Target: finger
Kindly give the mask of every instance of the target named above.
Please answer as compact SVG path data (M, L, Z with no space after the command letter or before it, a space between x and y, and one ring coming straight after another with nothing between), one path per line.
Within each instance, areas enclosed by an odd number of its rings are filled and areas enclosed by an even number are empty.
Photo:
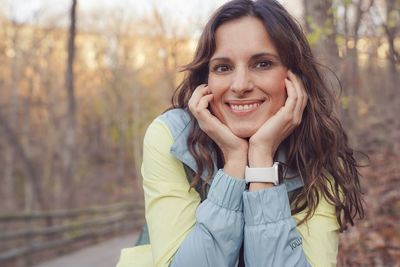
M208 89L207 85L203 84L201 84L194 90L191 97L188 102L188 106L191 111L193 112L197 112L197 107L200 100L203 96L207 94L208 90Z
M208 109L208 107L213 98L213 95L211 94L207 95L206 95L201 98L196 108L196 114L195 116L198 121L201 121L209 123L211 121L212 121L214 116L211 113Z
M209 105L209 104L213 98L213 94L210 94L206 95L202 97L201 98L198 103L197 108L199 110L207 109Z
M201 84L193 91L191 99L192 97L193 99L196 106L201 97L207 94L208 90L208 86L204 84Z
M301 79L291 71L289 69L288 74L288 76L289 80L293 82L294 86L299 89L298 92L298 97L302 104L302 109L304 110L305 107L307 102L308 97L303 83Z
M209 94L202 97L198 105L198 111L196 119L198 120L199 124L201 124L201 128L208 134L216 141L219 139L214 136L215 131L219 131L223 128L226 128L225 127L218 118L213 115L209 110L208 107L213 98L213 94Z
M304 110L307 105L308 99L308 95L304 85L302 81L299 79L301 84L301 88L303 96L302 103L302 111L304 111Z
M294 112L294 120L297 125L301 124L302 117L307 101L307 95L302 82L300 78L292 73L293 72L289 71L288 74L293 85L296 90L298 98Z
M286 101L284 106L286 111L292 113L294 112L298 98L296 89L293 84L290 80L286 78L285 81L286 88L288 97Z
M294 116L294 121L295 125L299 125L301 122L301 121L303 110L302 105L303 107L303 93L301 87L303 86L299 84L297 79L293 81L294 88L296 89L297 95L298 97L295 109L293 114Z

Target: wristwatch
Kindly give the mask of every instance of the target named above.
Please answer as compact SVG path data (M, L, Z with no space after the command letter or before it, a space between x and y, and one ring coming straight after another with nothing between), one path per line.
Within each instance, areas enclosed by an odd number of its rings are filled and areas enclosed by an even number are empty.
M272 167L260 168L251 168L246 166L245 173L245 179L246 183L257 182L264 182L273 183L274 185L278 185L279 183L279 178L280 174L279 167L279 162L275 162Z

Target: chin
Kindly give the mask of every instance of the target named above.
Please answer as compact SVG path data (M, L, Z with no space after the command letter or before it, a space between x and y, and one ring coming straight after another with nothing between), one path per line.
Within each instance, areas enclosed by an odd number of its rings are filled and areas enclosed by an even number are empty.
M231 131L237 136L241 138L250 138L257 130L258 129L250 128L231 128Z

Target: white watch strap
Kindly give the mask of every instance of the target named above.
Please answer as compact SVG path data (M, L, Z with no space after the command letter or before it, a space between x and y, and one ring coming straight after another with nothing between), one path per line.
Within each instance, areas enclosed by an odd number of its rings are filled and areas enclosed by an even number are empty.
M275 162L272 167L262 168L250 168L246 166L245 173L245 177L246 183L255 182L267 182L275 184L273 185L278 185L279 183L278 162Z

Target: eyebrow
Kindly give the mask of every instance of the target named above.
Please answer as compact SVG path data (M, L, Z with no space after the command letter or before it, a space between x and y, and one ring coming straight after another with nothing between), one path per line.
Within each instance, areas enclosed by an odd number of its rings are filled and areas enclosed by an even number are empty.
M267 56L270 57L272 57L279 61L280 61L280 57L277 55L271 53L263 52L262 53L258 53L251 56L251 59L254 59ZM210 60L210 63L217 60L225 61L229 61L231 59L227 57L217 57Z

